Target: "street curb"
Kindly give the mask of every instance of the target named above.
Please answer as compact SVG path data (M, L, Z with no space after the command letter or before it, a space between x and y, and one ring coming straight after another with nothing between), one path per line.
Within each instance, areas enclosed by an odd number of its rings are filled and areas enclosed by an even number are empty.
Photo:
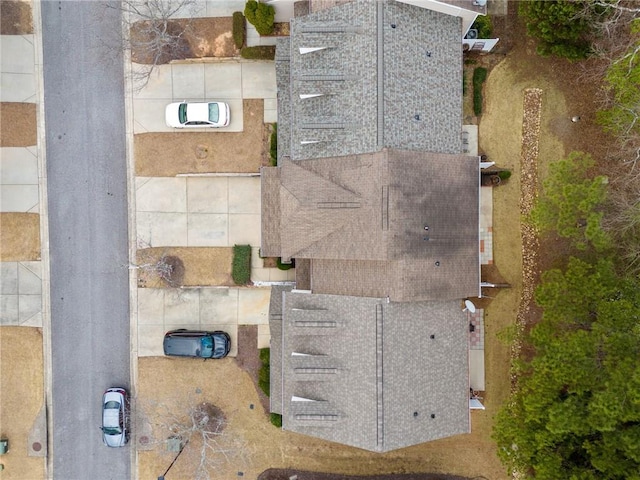
M52 376L50 287L50 266L48 208L46 150L43 63L42 26L41 5L39 0L34 0L31 4L34 41L34 59L35 79L37 83L36 93L37 107L37 145L39 202L42 281L42 324L43 346L44 401L46 422L45 469L45 478L53 480L53 441Z
M136 230L135 168L134 151L133 79L132 74L131 53L129 49L124 48L123 53L125 121L127 180L127 196L129 259L129 266L136 264L137 241ZM130 412L137 412L138 351L138 339L137 330L138 324L137 295L137 269L128 267L129 275L130 362L130 397L131 401ZM136 425L133 425L130 450L131 454L130 460L131 480L138 480L138 458ZM128 22L122 21L122 34L126 39ZM131 15L126 12L122 12L123 20L125 15Z

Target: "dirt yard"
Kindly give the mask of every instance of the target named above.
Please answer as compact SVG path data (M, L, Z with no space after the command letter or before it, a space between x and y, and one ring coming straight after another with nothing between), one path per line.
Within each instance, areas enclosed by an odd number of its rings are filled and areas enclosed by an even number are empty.
M22 1L1 0L0 3L0 35L24 35L33 33L33 22L30 2Z
M135 176L173 176L183 173L255 173L259 171L260 166L268 163L268 127L263 122L264 111L262 99L243 100L243 112L244 132L213 132L209 133L191 132L161 133L147 133L134 135Z
M169 52L161 58L160 63L167 63L171 60L208 57L234 57L239 55L239 51L235 46L232 35L232 17L210 17L206 18L178 19L171 22L168 29L173 29L177 32L184 31L183 40L173 51L173 55ZM148 32L152 31L147 22L136 22L132 28L132 60L137 63L150 64L154 63L153 52L147 50L150 38Z
M41 255L40 234L40 219L39 214L31 213L24 213L2 212L0 215L0 261L29 261L40 260Z
M2 476L2 480L11 480L40 479L44 478L45 460L41 457L31 457L27 456L28 446L28 435L37 415L44 404L43 375L42 333L40 328L31 328L3 326L0 330L0 367L2 371L0 378L0 437L9 440L10 455L0 457L0 461L5 467Z
M183 262L183 268L181 278L171 278L178 284L175 286L199 286L203 285L222 286L230 286L235 285L231 276L231 269L233 257L233 247L158 247L137 250L138 280L138 287L161 288L169 286L158 274L162 258L177 257Z
M0 147L24 147L36 145L37 141L36 131L37 127L36 116L36 104L32 103L24 103L2 102L0 105L0 136Z

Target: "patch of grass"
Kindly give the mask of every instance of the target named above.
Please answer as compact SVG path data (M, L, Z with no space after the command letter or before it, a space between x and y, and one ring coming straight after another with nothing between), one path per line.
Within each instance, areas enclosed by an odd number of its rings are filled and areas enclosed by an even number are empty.
M243 47L245 43L246 33L246 25L245 18L242 12L233 12L233 22L232 33L235 46L239 49Z
M478 67L474 69L473 80L473 103L474 113L477 117L482 113L483 99L482 88L487 76L487 69L483 67Z
M259 350L259 356L262 364L258 373L258 384L260 388L265 394L268 398L270 395L270 348L263 348Z
M277 163L277 123L273 123L273 130L270 137L270 151L271 165L276 167Z
M233 250L232 277L235 284L240 285L245 285L250 282L251 264L251 245L234 245Z
M261 46L243 47L241 50L241 57L246 59L269 60L274 60L275 56L275 46L269 45L265 46Z

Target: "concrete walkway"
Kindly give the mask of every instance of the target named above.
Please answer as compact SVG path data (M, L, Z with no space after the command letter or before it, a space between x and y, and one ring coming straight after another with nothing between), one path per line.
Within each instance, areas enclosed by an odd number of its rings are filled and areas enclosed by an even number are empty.
M15 325L41 327L43 322L42 311L42 265L40 261L0 262L0 325ZM29 213L41 214L40 187L40 178L37 145L25 147L0 147L0 212ZM0 102L34 103L38 101L36 64L35 35L0 35Z

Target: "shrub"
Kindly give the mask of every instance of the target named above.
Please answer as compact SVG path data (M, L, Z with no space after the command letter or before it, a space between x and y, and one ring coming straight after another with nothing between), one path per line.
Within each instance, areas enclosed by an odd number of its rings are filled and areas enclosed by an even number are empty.
M272 33L274 29L275 9L273 6L253 0L248 0L245 6L244 14L247 20L255 27L257 32L261 35L268 35Z
M484 39L491 38L492 32L492 26L491 17L484 15L479 15L476 19L471 27L472 29L476 29L478 32L478 38Z
M272 413L270 415L270 422L275 426L279 428L283 427L282 426L282 417L280 414Z
M251 270L251 249L250 245L234 245L233 250L232 277L235 284L242 285L249 283Z
M273 131L270 137L270 151L271 165L276 167L277 163L277 123L273 123Z
M508 170L500 170L502 171L498 172L498 176L499 176L501 180L505 180L509 179L512 173Z
M486 68L482 67L478 67L474 69L473 80L473 102L474 114L477 116L481 114L482 112L483 97L482 92L482 86L485 80L486 80L487 72Z
M273 60L275 57L275 46L269 45L265 46L242 47L241 51L241 57L247 59L252 59Z
M258 373L258 386L265 394L268 398L270 395L270 348L264 348L259 350L259 354L261 362L261 366Z
M244 46L245 42L246 34L246 27L245 18L242 12L233 12L233 25L232 29L233 33L233 37L236 48L240 49Z
M295 267L295 260L293 259L292 258L290 263L282 263L282 261L281 257L278 257L276 262L278 270L279 269L285 271Z

